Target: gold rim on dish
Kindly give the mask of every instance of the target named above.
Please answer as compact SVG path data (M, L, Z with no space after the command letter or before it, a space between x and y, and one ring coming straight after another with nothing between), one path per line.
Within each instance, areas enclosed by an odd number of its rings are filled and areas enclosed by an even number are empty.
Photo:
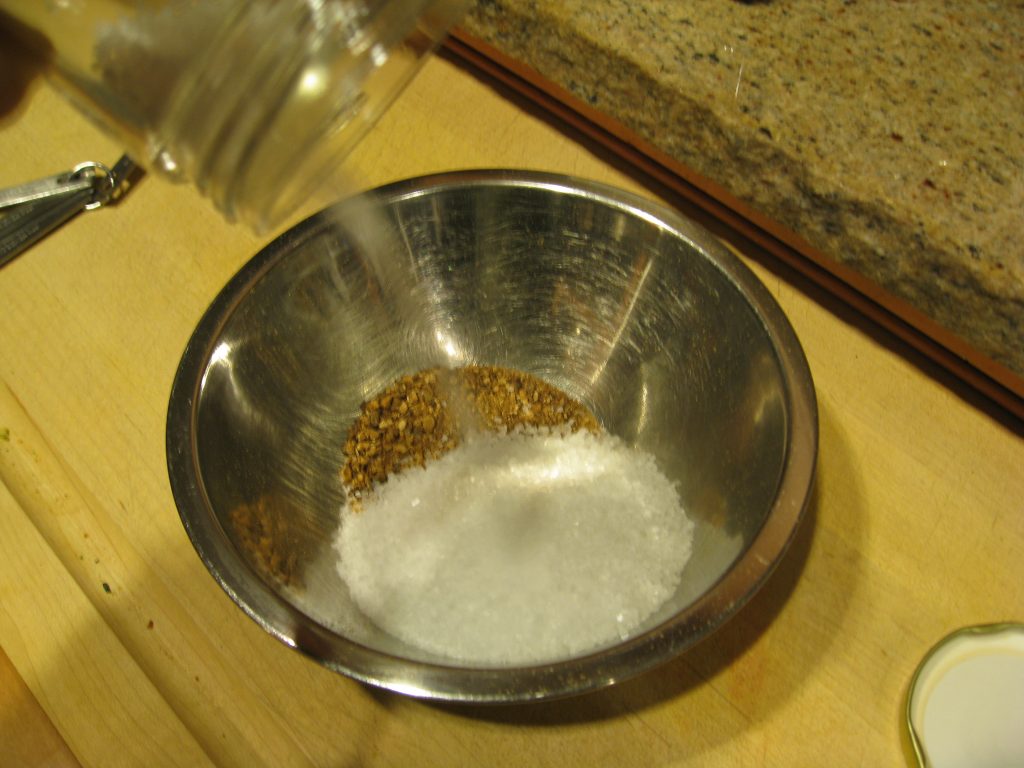
M920 768L932 768L933 764L928 757L923 735L915 725L915 710L919 696L923 694L922 685L930 675L932 665L941 652L957 641L966 637L993 640L1004 634L1019 634L1024 638L1024 623L1016 622L998 622L994 623L963 627L948 634L930 648L917 667L910 681L905 702L904 715L905 724L914 756Z

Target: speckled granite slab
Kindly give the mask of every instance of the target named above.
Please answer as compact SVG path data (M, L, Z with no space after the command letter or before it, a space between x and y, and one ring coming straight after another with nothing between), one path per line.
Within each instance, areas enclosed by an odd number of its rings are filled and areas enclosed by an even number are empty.
M462 28L614 119L645 140L806 241L825 256L856 271L914 307L1017 376L1024 375L1024 3L883 0L480 0Z

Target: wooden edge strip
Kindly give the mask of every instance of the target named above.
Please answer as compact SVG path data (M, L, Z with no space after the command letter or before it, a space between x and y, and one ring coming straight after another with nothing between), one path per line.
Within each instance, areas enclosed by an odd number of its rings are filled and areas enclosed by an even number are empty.
M272 705L259 691L252 690L235 665L225 664L226 649L218 647L197 624L199 620L153 572L145 558L44 437L9 385L0 377L0 424L5 429L0 445L0 488L6 488L72 582L104 622L103 630L127 652L123 658L137 671L137 689L148 697L150 712L164 712L158 719L144 720L154 726L136 735L176 746L157 762L162 765L303 765L312 764L289 725L282 721ZM94 727L105 722L105 713L99 712ZM73 750L75 741L64 734ZM122 712L110 711L106 719Z
M985 355L905 301L885 291L880 285L827 257L800 236L784 228L730 195L723 187L694 173L613 119L595 109L534 70L461 29L455 29L445 42L444 50L473 69L507 87L615 155L642 174L710 217L712 221L701 221L718 236L763 262L766 254L793 269L860 314L887 331L1020 420L1024 420L1024 379ZM751 254L748 245L754 245L765 254Z

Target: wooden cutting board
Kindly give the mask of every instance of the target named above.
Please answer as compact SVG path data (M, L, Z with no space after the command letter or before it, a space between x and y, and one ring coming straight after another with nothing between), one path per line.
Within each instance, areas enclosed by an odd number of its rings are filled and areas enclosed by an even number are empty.
M0 645L7 658L0 695L0 745L25 758L18 765L49 765L51 753L84 766L478 766L897 765L905 757L901 717L906 684L930 645L957 626L1024 616L1024 447L1020 426L907 346L804 278L753 251L741 254L782 306L802 342L814 377L822 422L818 478L806 522L778 570L749 605L714 637L656 672L588 697L536 706L486 709L434 706L367 688L316 665L268 636L224 595L192 550L174 508L164 465L164 422L170 383L189 335L209 302L231 276L267 241L227 224L192 190L147 177L118 207L83 215L0 272ZM601 148L550 123L530 105L442 59L431 61L344 167L358 189L423 173L470 167L520 167L579 175L656 198L659 192ZM86 159L113 161L121 150L44 85L37 85L1 125L0 185L50 174ZM312 211L345 188L341 183L307 206Z

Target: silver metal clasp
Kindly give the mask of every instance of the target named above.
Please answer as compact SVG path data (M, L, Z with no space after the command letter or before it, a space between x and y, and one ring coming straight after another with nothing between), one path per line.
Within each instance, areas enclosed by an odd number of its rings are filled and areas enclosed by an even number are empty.
M144 172L130 157L124 154L112 168L93 162L80 163L69 171L0 190L0 268L12 260L28 248L84 210L92 210L120 199Z

